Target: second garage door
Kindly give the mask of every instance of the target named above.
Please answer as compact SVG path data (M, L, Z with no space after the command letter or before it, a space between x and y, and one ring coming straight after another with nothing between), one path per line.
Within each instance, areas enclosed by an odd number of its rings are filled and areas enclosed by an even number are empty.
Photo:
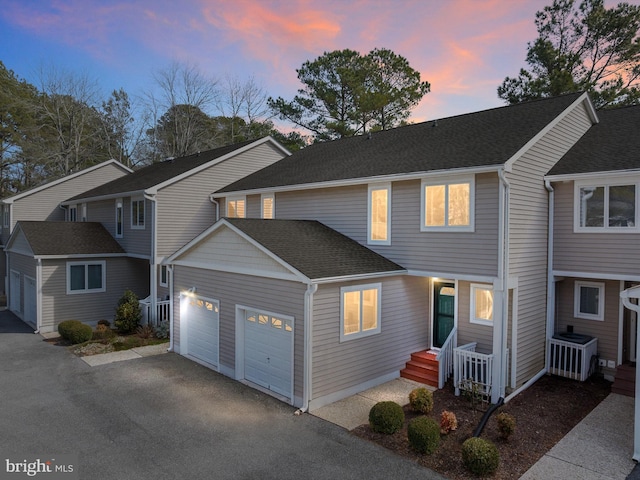
M244 373L245 379L290 399L292 398L293 332L293 318L255 311L247 311L245 315L244 328Z
M185 300L187 303L184 317L186 329L186 354L189 356L206 363L213 367L218 368L219 362L219 305L217 301L200 297L187 297Z

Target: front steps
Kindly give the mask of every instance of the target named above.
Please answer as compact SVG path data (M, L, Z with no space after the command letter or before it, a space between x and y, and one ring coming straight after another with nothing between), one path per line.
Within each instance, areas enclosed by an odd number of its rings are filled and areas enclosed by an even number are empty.
M400 376L414 381L438 388L439 368L439 363L436 359L437 352L431 351L419 351L411 354L411 360L406 363L406 367L400 371Z
M615 379L611 387L611 392L631 397L635 397L635 383L636 367L628 364L624 364L617 367Z

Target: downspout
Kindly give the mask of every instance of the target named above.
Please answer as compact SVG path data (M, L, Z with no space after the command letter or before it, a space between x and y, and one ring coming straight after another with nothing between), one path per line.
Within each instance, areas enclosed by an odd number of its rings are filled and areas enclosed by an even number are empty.
M169 314L170 316L169 320L170 330L170 340L168 350L168 352L174 352L174 305L173 272L173 265L167 265L167 269L168 283L170 291L169 293L170 305L170 310Z
M318 283L307 283L307 290L305 291L304 304L305 313L304 318L304 370L302 407L295 413L297 414L308 412L309 404L311 399L312 379L311 381L312 371L312 335L313 313L313 297L318 288Z
M219 202L215 199L213 194L212 193L209 197L210 202L214 204L215 208L215 210L214 223L218 221L220 217L219 213L220 211L220 207Z
M41 328L42 295L41 296L42 278L42 259L38 257L36 268L36 299L37 297L36 306L36 331L33 333L39 333Z
M636 367L635 380L635 391L634 412L634 450L632 459L638 463L640 460L640 401L637 399L640 399L640 369ZM629 289L619 293L624 307L636 312L640 318L640 306L631 302L630 298ZM640 328L637 328L636 337L636 341L640 343Z
M157 306L157 261L156 257L157 249L157 200L155 195L151 195L144 193L144 199L151 201L153 213L152 216L152 225L151 232L152 236L151 247L151 257L150 280L150 306L149 319L155 324L156 320Z
M549 193L548 231L547 262L547 304L546 327L545 348L549 340L552 336L555 329L555 282L553 272L554 240L555 198L555 192L549 180L545 180L545 187ZM550 361L548 348L546 349L544 373L548 371Z

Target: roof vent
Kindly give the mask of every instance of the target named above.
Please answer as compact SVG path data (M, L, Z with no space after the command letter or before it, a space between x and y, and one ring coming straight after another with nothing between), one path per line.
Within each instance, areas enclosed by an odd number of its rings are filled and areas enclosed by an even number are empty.
M169 157L165 159L165 162L169 163L173 163L175 159L175 157Z
M433 121L432 126L433 127L437 127L438 125L438 121L437 119Z

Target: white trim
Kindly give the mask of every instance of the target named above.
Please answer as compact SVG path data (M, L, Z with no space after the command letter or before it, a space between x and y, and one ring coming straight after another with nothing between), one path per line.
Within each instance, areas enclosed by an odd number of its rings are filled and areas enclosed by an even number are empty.
M271 219L276 219L275 202L275 194L271 193L266 193L261 195L260 203L261 207L261 218L264 219L266 218ZM265 217L265 213L264 204L265 200L271 199L271 217Z
M421 182L420 193L420 231L425 232L474 232L475 228L475 176L455 176L439 178L423 178ZM452 226L448 225L449 201L449 185L454 185L465 184L469 184L469 225ZM445 207L444 215L445 225L439 226L426 226L426 209L427 205L426 196L426 187L434 187L442 185L445 189L444 209Z
M384 183L382 184L371 184L368 186L367 203L367 245L391 245L392 206L392 188L391 183ZM372 216L373 212L372 207L372 193L375 191L386 191L387 198L386 219L386 239L382 240L376 240L372 239L373 226L372 223Z
M640 178L633 180L628 177L618 176L609 176L607 180L595 178L588 180L584 180L574 181L573 196L573 233L618 234L636 234L640 232ZM617 186L633 186L635 191L635 203L634 208L635 210L634 227L612 227L608 226L609 214L610 188ZM580 192L584 187L603 188L603 226L590 227L586 226L582 226L582 209Z
M575 318L600 321L604 321L605 297L605 282L592 282L577 280L574 283L574 312L573 314ZM580 311L581 295L581 287L594 288L598 288L598 314L593 314Z
M454 329L458 328L459 317L458 319L459 299L459 280L439 277L431 277L428 279L429 289L429 300L430 304L429 319L430 332L429 347L434 348L439 350L439 348L434 346L435 326L435 315L434 315L436 306L435 297L435 285L439 283L446 283L454 285ZM457 336L454 340L454 345L457 345Z
M492 306L492 317L491 319L477 318L475 314L476 301L475 296L476 291L481 290L491 292L491 300L493 305L495 302L495 294L493 285L472 283L470 286L470 302L469 321L471 324L475 324L493 327L495 323L495 313ZM506 315L507 311L502 313Z
M146 203L146 198L143 196L139 197L130 197L130 228L133 230L145 230L147 222ZM136 224L134 224L134 214L133 210L134 208L134 204L139 204L141 203L143 207L143 222L141 225L137 223L138 220L136 216Z
M101 293L106 291L106 261L86 261L66 262L66 293L70 295L96 293ZM71 290L71 275L70 271L72 266L85 266L85 288L80 290ZM88 265L101 265L101 288L88 289Z
M381 332L382 288L382 283L376 283L372 284L364 284L345 286L340 288L340 343L379 334ZM345 302L344 300L345 294L352 292L359 292L360 296L359 324L357 332L347 334L344 332L345 308ZM376 327L368 330L363 330L363 293L370 290L376 290Z
M589 181L592 179L607 179L613 177L640 175L640 169L625 169L623 170L601 171L582 173L555 175L548 175L544 176L544 180L556 183L556 182L579 181Z
M470 275L462 274L453 274L449 272L424 271L420 270L413 270L411 269L407 271L407 274L411 276L422 277L431 277L439 279L455 278L458 281L462 281L482 283L493 283L496 278L495 276Z
M208 262L205 266L202 262L180 261L174 261L170 263L175 266L194 268L205 270L216 271L246 275L257 276L263 278L267 278L292 281L296 282L307 283L311 281L311 280L305 277L301 278L293 273L274 272L258 270L250 267L242 267L220 264L213 262Z
M618 322L617 361L616 365L621 365L623 360L624 338L624 305L621 294L625 290L624 286L625 282L620 280L619 284L619 288L618 301L619 299L618 314L619 317ZM630 361L636 361L630 357L635 354L634 348L636 343L632 341L629 350ZM630 318L629 331L629 336L633 335L636 330L632 328L632 322Z
M609 272L605 273L599 272L581 272L575 271L553 270L553 277L571 277L598 280L622 280L635 282L640 281L640 275L632 275L613 273Z
M147 259L147 257L137 257L130 255L126 253L120 253L106 254L100 253L98 254L78 254L56 255L33 255L34 259L48 260L69 259L79 259L110 258L140 258Z
M226 217L231 218L246 218L246 213L247 205L246 196L233 196L235 197L230 197L225 201L225 205ZM234 201L236 208L236 215L230 215L229 210L229 205ZM240 201L242 205L242 215L238 215L239 205Z

